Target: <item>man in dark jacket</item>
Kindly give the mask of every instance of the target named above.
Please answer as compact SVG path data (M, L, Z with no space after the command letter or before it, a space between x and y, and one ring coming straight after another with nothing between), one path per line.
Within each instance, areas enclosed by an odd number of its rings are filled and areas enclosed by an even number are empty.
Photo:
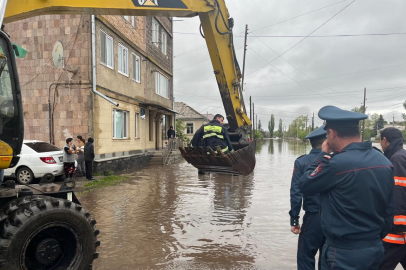
M326 237L326 243L321 256L322 270L332 269L377 270L383 259L384 255L382 239L391 231L395 209L393 167L389 160L381 153L373 148L371 142L360 142L359 121L367 118L367 115L343 110L333 106L325 106L319 112L319 118L326 120L325 127L328 136L322 147L322 151L308 168L299 181L299 187L304 196L314 195L320 193L320 208L322 229Z
M84 156L86 171L86 176L87 180L94 180L93 176L92 178L93 161L95 157L94 148L94 144L93 146L94 139L90 137L89 137L87 142L84 148Z
M301 177L306 171L308 166L313 163L321 151L321 147L326 138L326 132L323 125L306 136L305 139L309 139L312 146L312 149L309 154L297 158L294 164L294 168L291 183L290 195L291 209L289 212L290 217L291 231L295 234L299 234L297 257L297 270L315 270L315 257L318 251L320 254L325 241L325 237L321 229L320 214L320 195L318 194L311 196L303 196L299 188L299 181ZM302 205L303 200L303 209L305 212L303 219L302 228L299 223L299 215ZM321 261L319 258L318 263L318 269L321 269Z
M394 220L394 225L393 229L383 240L385 251L384 259L379 269L384 270L394 270L399 263L406 269L406 247L405 243L406 223L406 151L403 147L403 141L402 132L395 128L386 128L381 133L381 145L385 155L392 163L394 167L395 196L396 200L396 210Z
M170 125L170 129L167 131L167 135L168 139L173 138L175 138L175 132L172 125L171 127Z
M211 147L215 152L219 146L223 153L233 152L233 148L231 144L227 130L223 126L224 117L220 114L216 114L213 119L213 120L206 124L197 130L191 142L191 147L196 147L200 145L200 141L203 140L206 147Z

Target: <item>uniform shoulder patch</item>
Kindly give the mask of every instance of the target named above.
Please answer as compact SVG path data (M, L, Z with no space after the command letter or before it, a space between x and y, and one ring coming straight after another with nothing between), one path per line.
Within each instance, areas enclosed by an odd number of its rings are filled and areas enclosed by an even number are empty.
M316 175L322 171L322 163L320 163L316 168L310 175L312 177L316 176Z
M339 154L343 152L339 150L335 150L329 153L324 155L323 158L330 160L330 159Z

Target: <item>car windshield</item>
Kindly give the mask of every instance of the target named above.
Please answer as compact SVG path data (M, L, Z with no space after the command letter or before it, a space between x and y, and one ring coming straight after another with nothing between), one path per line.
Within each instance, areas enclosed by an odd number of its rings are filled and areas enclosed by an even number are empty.
M35 151L39 153L48 152L61 151L61 149L55 146L45 142L31 142L29 143L25 143L25 145L26 145Z

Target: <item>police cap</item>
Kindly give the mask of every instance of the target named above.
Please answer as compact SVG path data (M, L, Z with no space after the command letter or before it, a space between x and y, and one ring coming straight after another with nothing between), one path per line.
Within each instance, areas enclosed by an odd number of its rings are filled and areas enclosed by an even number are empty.
M359 121L368 118L367 114L353 112L351 111L343 110L334 106L326 106L321 108L318 114L319 118L325 121L325 129L333 127L356 127L359 125Z
M325 137L327 133L325 129L324 131L325 126L323 124L321 127L313 131L306 136L305 139L313 139L317 137L321 137L321 136Z

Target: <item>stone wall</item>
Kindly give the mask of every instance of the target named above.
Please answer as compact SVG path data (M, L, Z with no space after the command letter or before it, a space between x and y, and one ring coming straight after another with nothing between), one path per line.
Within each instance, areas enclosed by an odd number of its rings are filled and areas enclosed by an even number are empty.
M81 135L85 137L89 136L91 121L90 108L90 94L89 83L91 79L90 67L91 59L91 46L90 37L91 25L90 16L84 15L43 15L11 23L5 25L5 31L11 36L11 40L28 51L27 56L23 59L18 59L17 64L22 92L25 123L25 139L35 139L49 142L49 125L48 98L51 102L51 107L54 107L54 141L56 146L60 147L64 146L66 138ZM52 59L52 50L56 41L60 41L64 48L64 68L55 68ZM70 83L83 84L72 88L59 87L56 92L53 87L49 96L49 87L54 83Z
M126 20L123 16L102 15L97 17L102 21L110 23L115 30L118 31L128 39L134 46L143 51L146 52L146 33L145 29L146 21L146 17L140 16L130 16L130 22ZM136 25L134 28L132 25L132 21L135 17L136 21Z
M137 154L121 157L112 158L96 161L93 162L93 173L102 175L106 172L112 171L115 172L119 172L126 171L132 169L140 168L149 164L152 156L151 154Z

